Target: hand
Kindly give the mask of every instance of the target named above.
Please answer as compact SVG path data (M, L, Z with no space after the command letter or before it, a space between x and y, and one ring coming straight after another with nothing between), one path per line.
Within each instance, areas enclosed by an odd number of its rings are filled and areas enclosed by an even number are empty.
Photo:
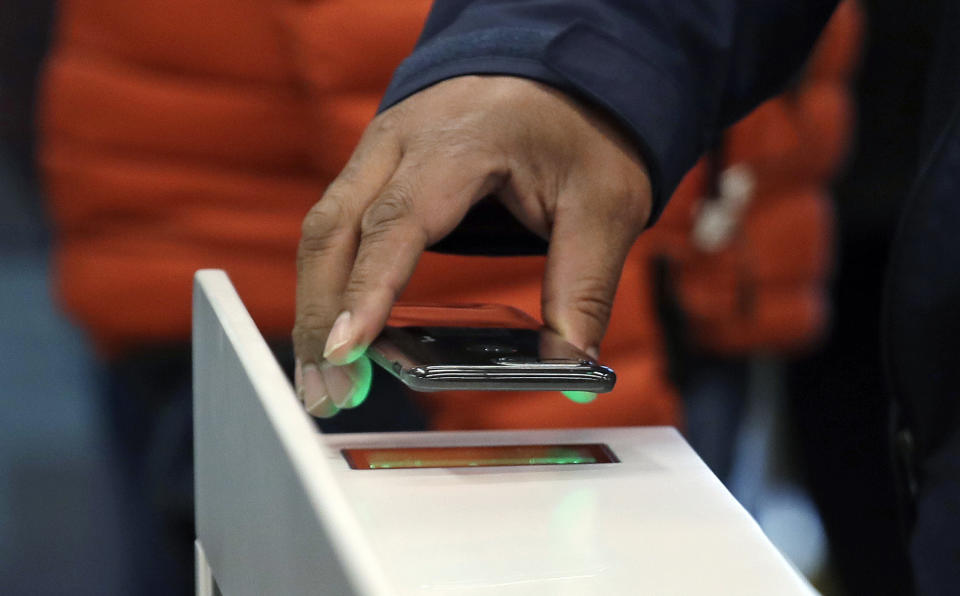
M447 80L415 94L379 115L368 127L347 166L305 217L299 249L296 323L293 334L298 370L298 391L311 414L327 416L358 401L355 397L336 403L327 386L328 364L344 365L362 362L361 354L383 327L393 304L406 285L423 250L452 231L474 203L493 193L522 224L550 241L542 293L542 319L569 342L595 357L606 328L619 276L628 251L649 218L652 194L645 166L631 143L604 117L551 87L516 77L468 76Z

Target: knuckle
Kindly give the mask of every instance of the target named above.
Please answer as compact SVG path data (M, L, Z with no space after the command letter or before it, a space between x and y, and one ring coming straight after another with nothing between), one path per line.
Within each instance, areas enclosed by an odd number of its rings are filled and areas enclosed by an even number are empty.
M565 295L563 307L594 321L600 328L605 327L611 315L613 290L609 279L605 277L588 275L579 278Z
M413 195L406 186L395 184L390 188L366 210L361 220L361 235L366 238L381 233L404 223L413 213Z
M346 220L343 207L339 201L326 197L313 206L304 218L301 228L301 238L299 248L300 258L306 257L311 254L326 253L332 246L340 230L344 227Z
M400 102L373 119L366 129L364 136L380 137L380 136L397 134L398 130L405 119L407 112L407 106L404 102Z

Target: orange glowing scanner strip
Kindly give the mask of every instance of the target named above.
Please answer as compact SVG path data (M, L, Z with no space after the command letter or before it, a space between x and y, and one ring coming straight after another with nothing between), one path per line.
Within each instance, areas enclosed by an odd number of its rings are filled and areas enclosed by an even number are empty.
M599 464L619 463L619 459L607 445L599 443L588 444L520 445L388 448L343 449L342 454L352 469L361 470L427 468L463 468L476 467Z

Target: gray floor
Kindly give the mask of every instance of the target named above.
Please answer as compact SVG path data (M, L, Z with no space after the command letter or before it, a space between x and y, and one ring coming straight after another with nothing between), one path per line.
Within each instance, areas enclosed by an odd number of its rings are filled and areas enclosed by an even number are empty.
M57 594L130 594L125 588L123 532L116 522L117 492L106 457L94 389L95 367L89 350L81 335L58 312L50 297L47 257L39 225L30 206L36 197L22 179L0 161L0 374L0 585L4 594L52 595Z

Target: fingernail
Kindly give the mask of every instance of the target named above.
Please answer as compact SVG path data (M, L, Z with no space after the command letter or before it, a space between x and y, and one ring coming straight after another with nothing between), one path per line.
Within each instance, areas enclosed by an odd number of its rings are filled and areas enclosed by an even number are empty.
M330 398L337 407L342 408L349 398L352 392L354 383L347 370L350 365L343 366L332 366L324 368L321 372L323 376L325 384L329 391Z
M351 339L352 330L350 325L351 321L351 316L349 311L343 311L338 315L330 332L324 350L323 357L328 360L332 354L340 348L347 344Z
M320 369L328 390L330 398L337 407L343 409L353 408L361 404L366 398L370 391L372 376L372 366L368 358L362 357L347 365L327 367Z
M585 351L592 359L597 360L599 356L599 348L595 346L590 346Z
M306 410L312 414L322 406L324 402L328 400L327 388L316 365L312 364L307 364L302 366L301 379L301 394Z

